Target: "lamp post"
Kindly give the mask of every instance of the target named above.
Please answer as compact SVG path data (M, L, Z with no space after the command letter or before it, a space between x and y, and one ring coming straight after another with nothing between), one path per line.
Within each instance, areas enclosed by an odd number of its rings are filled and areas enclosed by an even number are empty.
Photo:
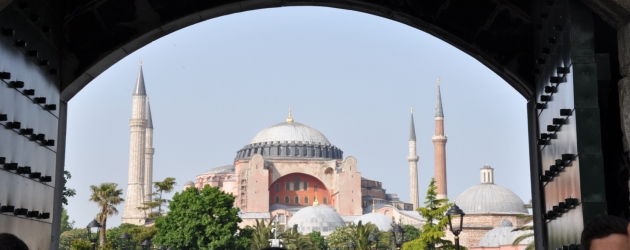
M150 240L146 239L148 240L143 241L141 244L143 250L148 250L150 249L152 244Z
M378 237L375 233L371 233L368 239L369 244L372 245L374 243L376 243L378 246ZM374 247L373 249L375 249Z
M447 212L446 214L448 217L449 226L450 230L454 235L455 243L455 250L459 250L459 235L461 232L463 228L463 219L465 215L464 211L460 209L457 205L454 204ZM457 220L459 220L459 224L457 224ZM453 221L455 224L455 226L453 226Z
M355 243L352 241L348 244L348 249L350 250L354 250L356 247Z
M393 228L392 230L392 234L394 242L394 246L395 245L397 249L401 249L401 247L404 242L404 235L405 231L400 224L396 224Z
M121 249L125 249L129 250L130 248L130 239L132 238L131 235L130 235L125 232L119 237L120 241L120 247ZM126 248L122 247L126 244L124 244L125 239L127 241Z
M91 242L92 250L95 250L96 240L100 232L101 224L95 220L93 220L86 226L89 241ZM96 232L94 237L92 237L92 228L96 228Z

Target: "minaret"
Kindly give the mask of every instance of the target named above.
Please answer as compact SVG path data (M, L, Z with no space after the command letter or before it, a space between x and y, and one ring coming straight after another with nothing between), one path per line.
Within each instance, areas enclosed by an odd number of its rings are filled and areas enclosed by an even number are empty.
M444 133L444 119L442 107L440 88L440 80L438 77L437 82L437 100L436 104L435 125L435 135L431 138L434 144L435 178L437 189L437 198L440 199L447 198L447 187L446 164L446 155L445 146L447 141L447 137Z
M418 176L417 163L419 159L417 155L416 145L416 141L415 128L413 116L413 108L411 108L411 123L410 127L409 148L409 156L408 156L410 176L410 202L413 206L414 211L419 207L418 180Z
M147 99L142 69L142 63L140 63L140 68L132 97L132 117L130 120L130 146L129 171L127 192L122 219L122 223L129 223L139 225L143 225L145 221L145 215L144 211L137 209L143 205L144 197L144 178L145 156L145 140L147 123L146 114L146 105Z
M153 157L155 151L153 147L153 127L150 103L148 99L147 104L147 111L146 115L147 121L145 140L145 149L144 182L144 202L151 202L152 187Z

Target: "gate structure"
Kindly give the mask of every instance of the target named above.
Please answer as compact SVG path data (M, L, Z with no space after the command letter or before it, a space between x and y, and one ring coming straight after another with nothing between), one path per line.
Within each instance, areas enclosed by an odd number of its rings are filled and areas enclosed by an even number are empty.
M119 60L145 45L176 30L219 16L257 9L290 6L324 6L358 11L391 19L429 33L471 55L496 73L528 100L531 182L537 249L555 249L579 243L582 226L591 218L605 213L629 218L628 160L630 122L630 2L622 0L447 0L425 1L391 0L120 0L73 1L69 0L0 0L0 231L13 233L24 239L31 249L58 249L63 179L68 101L93 79ZM509 119L510 113L497 120Z

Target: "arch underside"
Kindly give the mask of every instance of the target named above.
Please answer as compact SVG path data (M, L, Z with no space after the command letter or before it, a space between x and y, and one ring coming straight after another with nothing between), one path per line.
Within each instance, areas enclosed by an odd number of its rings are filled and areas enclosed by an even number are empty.
M63 74L62 99L68 101L99 74L132 52L168 34L185 27L220 16L257 9L291 6L321 6L352 10L384 17L422 30L450 44L475 58L500 76L526 98L532 97L534 88L532 70L535 64L532 51L533 31L530 15L531 3L526 0L505 1L495 0L483 0L469 1L459 0L423 1L401 0L316 0L312 1L300 0L252 0L246 1L224 0L214 1L192 0L138 0L134 1L122 0L109 0L107 1L90 1L83 4L67 4L64 22Z

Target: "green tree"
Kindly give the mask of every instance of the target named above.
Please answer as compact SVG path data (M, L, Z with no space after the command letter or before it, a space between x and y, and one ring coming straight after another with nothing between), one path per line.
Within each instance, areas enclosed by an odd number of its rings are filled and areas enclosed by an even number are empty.
M66 186L68 180L71 179L71 175L69 171L64 171L63 187L62 198L62 203L67 206L68 204L68 198L76 195L76 191L73 189L71 189L67 188L67 184Z
M113 215L118 214L118 211L115 206L123 202L125 200L121 197L122 193L122 189L117 189L117 183L103 183L98 186L91 185L90 188L92 193L90 199L90 201L96 202L100 210L96 217L97 221L101 224L100 235L100 246L105 248L106 240L106 228L107 218Z
M518 245L523 241L532 237L534 237L534 231L533 233L534 228L533 225L526 225L513 229L512 231L514 231L525 232L516 238L515 238L512 244L512 245L516 246ZM524 220L524 223L527 224L533 221L533 216L528 214L522 214L517 216L518 219L520 219ZM531 250L535 249L535 242L533 241L526 246L525 250Z
M61 224L61 230L60 232L62 233L73 229L73 228L75 221L70 222L69 217L69 216L66 209L62 205Z
M411 225L403 225L403 228L405 232L405 240L407 241L411 241L419 238L421 233L421 231L417 228Z
M327 238L328 248L332 249L337 248L342 249L346 249L348 244L350 240L350 235L349 230L351 230L347 227L338 227L330 234L329 234Z
M454 245L451 241L443 239L447 233L445 231L448 224L448 218L445 214L452 204L448 203L448 199L437 199L435 180L436 179L432 178L426 196L425 207L419 207L417 210L425 220L420 237L417 239L403 244L403 249L425 249L429 250L442 249L454 249Z
M193 249L202 250L225 249L242 249L245 247L239 237L234 237L239 231L238 223L242 221L238 216L239 209L233 206L234 200L234 196L222 191L217 187L206 186L202 189L190 188L175 194L169 204L169 214L156 218L155 225L157 229L157 233L153 239L154 243L175 249Z
M157 232L157 229L154 227L149 227L124 223L119 226L107 230L107 234L106 235L108 243L111 243L114 249L121 249L121 247L126 246L130 244L134 246L138 246L145 240L149 240L153 238ZM119 238L123 233L127 233L132 237L129 242L123 241Z
M83 240L87 239L87 230L84 228L80 229L74 229L63 232L60 236L59 242L59 249L62 250L72 250L71 245L74 240Z
M317 249L322 250L328 250L328 249L325 238L321 235L321 233L317 231L314 231L309 234L309 236L313 244Z
M168 200L163 198L163 194L172 192L174 190L174 186L178 183L175 182L176 179L172 177L168 177L160 182L154 182L153 184L156 192L148 195L152 198L152 201L143 203L143 207L138 208L144 210L149 210L148 218L156 218L164 214L162 208L163 206L168 204ZM157 212L152 210L157 208Z
M279 238L283 240L283 248L290 250L313 250L317 248L314 247L310 237L306 235L301 235L297 229L297 225L294 225L292 228L282 233Z
M73 250L91 250L91 242L87 241L89 240L81 239L76 239L71 242L71 246L70 249Z

